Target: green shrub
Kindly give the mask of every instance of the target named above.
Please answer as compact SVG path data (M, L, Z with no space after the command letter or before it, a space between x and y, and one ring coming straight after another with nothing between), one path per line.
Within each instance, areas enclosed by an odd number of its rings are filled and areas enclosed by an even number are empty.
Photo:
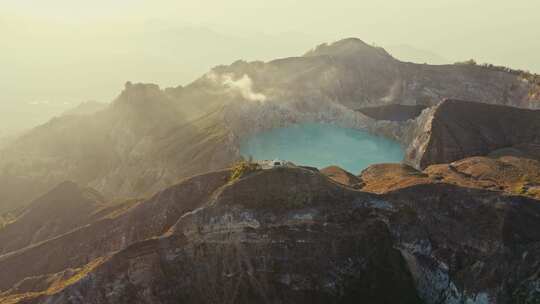
M241 178L246 175L261 169L261 167L258 163L254 163L249 161L240 161L234 165L231 171L231 175L230 176L229 181L234 181Z

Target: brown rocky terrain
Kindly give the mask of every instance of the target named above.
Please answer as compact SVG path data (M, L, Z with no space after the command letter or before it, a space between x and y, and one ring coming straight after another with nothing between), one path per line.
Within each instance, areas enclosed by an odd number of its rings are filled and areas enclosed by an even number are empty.
M390 163L386 164L377 164L370 166L361 172L359 178L363 183L361 190L374 193L383 193L416 185L433 183L436 181L424 173L404 164Z
M441 183L421 183L377 195L359 191L332 181L316 171L299 168L277 168L248 172L231 182L228 170L192 178L164 191L106 222L100 220L81 229L87 237L81 238L81 232L74 231L43 244L0 257L0 303L214 303L218 302L249 303L264 301L275 303L315 303L368 301L375 303L533 303L539 296L537 292L540 250L539 244L540 206L538 201L520 196L506 196L496 192ZM52 242L57 242L46 250L42 249Z
M456 100L446 100L429 111L425 111L417 120L417 125L413 127L412 138L406 154L406 161L415 167L423 169L430 165L448 163L468 157L475 156L483 156L499 149L523 145L540 145L540 110L530 110L498 105L488 105L479 103Z
M515 151L521 151L515 148L495 151L492 155L471 157L463 159L447 164L432 165L421 171L404 164L381 164L373 165L364 170L359 177L363 184L362 190L375 193L384 193L420 184L447 183L469 188L485 189L502 192L513 195L522 195L540 199L540 158L534 158Z
M330 166L320 170L321 173L335 181L344 185L350 186L354 188L362 187L362 180L356 176L352 174L337 166Z

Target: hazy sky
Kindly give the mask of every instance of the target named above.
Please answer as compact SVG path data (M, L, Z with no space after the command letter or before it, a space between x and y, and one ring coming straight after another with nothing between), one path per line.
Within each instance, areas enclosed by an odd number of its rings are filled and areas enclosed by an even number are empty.
M427 51L452 61L474 58L481 62L488 62L540 72L540 0L534 0L342 0L326 1L314 0L239 0L215 1L203 0L183 1L161 0L0 0L0 112L2 105L40 102L61 103L73 103L93 99L109 102L121 89L126 80L158 83L164 87L187 83L217 64L230 63L237 59L253 60L298 55L317 44L353 36L381 46L407 45L423 51Z

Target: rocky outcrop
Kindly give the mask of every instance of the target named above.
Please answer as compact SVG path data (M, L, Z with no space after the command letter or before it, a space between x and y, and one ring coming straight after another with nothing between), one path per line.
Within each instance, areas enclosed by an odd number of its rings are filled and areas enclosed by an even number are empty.
M315 303L368 301L372 303L529 303L538 297L539 246L540 204L535 200L517 196L504 196L496 192L441 183L418 183L379 195L365 193L337 183L316 171L292 167L253 171L233 181L227 171L195 177L161 193L107 222L99 221L92 223L80 239L76 231L47 242L58 242L46 250L35 247L0 257L0 301L30 303L179 303L214 303L218 302L249 303L264 301L275 303ZM61 252L52 250L75 243L78 254L71 252L67 256L81 256L78 261L67 261L61 256L46 263L40 263L40 256L54 257ZM88 237L106 232L98 246ZM124 243L104 249L118 237L125 238Z
M349 186L354 188L358 188L362 186L362 180L356 176L337 166L330 166L320 170L321 173L335 181L341 184Z
M377 193L385 193L421 184L431 184L440 183L451 184L466 188L486 189L492 191L501 192L511 195L520 195L540 199L540 158L534 158L515 148L494 151L491 156L481 156L467 158L447 164L431 165L421 172L407 165L399 164L381 164L373 165L364 170L359 177L363 182L362 191Z
M420 184L432 183L434 180L424 173L404 164L393 163L389 164L378 164L372 165L362 171L359 177L363 182L361 189L364 191L380 194L395 190L409 187Z
M406 153L406 161L415 167L422 169L433 164L448 163L471 156L481 156L502 148L510 148L514 146L540 143L540 110L529 110L503 106L485 104L455 100L446 100L439 105L423 112L412 127L409 135L410 144Z
M495 191L501 191L515 195L522 195L540 199L540 161L528 158L502 155L498 157L472 157L457 161L449 164L435 165L428 167L424 172L436 179L446 183L450 183L466 187L471 187L487 189Z

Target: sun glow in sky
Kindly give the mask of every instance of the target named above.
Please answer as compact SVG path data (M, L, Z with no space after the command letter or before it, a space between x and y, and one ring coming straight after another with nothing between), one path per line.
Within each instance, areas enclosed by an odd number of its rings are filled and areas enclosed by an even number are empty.
M473 58L480 62L487 62L540 72L540 29L538 16L540 0L407 0L338 0L334 1L310 0L196 0L191 1L157 0L0 0L0 104L48 100L62 102L78 102L91 99L109 101L116 95L127 80L159 83L162 87L189 83L216 64L227 64L239 59L254 60L299 55L318 44L354 36L380 46L405 45L431 52L451 62Z

